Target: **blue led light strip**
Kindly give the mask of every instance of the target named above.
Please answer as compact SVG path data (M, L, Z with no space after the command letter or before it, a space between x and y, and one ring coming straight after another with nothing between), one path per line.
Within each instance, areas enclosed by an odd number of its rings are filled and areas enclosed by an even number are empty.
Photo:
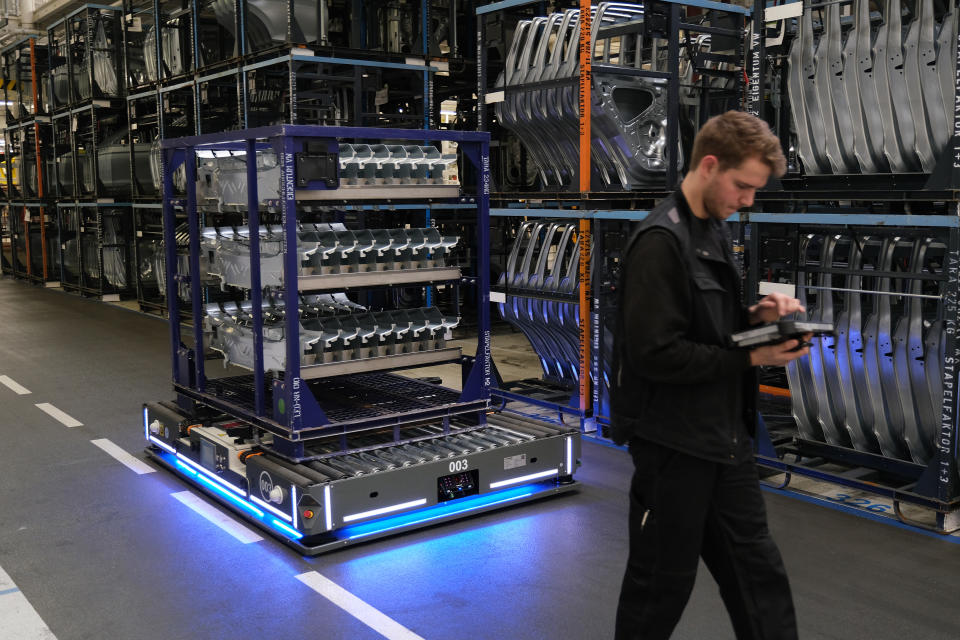
M262 500L250 494L250 500L268 511L288 521L292 521L292 517L290 515L283 512L279 510Z
M219 483L225 487L231 490L240 496L246 498L246 492L207 470L180 453L175 454L178 459L184 462L205 476Z
M198 474L195 477L204 483L210 488L215 490L218 494L226 497L236 504L253 513L259 517L264 518L266 514L245 500L233 494L228 492L219 485L212 481L204 475Z
M172 454L176 453L175 449L166 443L151 435L148 437L149 441L158 446L162 449Z
M157 454L192 480L199 480L208 488L229 500L260 520L263 524L273 529L287 537L296 540L302 538L304 534L276 519L269 516L248 501L228 491L194 468L183 463L182 457L168 456L164 454Z
M530 474L506 480L490 483L490 488L494 489L527 482L534 480L539 480L559 474L558 469L552 469L544 471Z
M195 477L198 475L196 471L185 465L181 461L176 461L176 465L182 470L188 474Z
M285 524L274 518L270 518L271 524L275 527L286 533L291 537L295 539L299 539L303 537L303 534L290 527Z

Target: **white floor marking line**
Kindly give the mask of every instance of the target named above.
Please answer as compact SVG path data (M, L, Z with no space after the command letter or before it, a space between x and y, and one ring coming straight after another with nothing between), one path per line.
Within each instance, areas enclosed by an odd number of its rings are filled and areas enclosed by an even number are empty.
M314 570L296 576L296 578L333 603L374 630L390 640L425 640L408 629Z
M49 403L37 403L35 406L63 424L68 427L74 427L83 426L83 424L64 412Z
M236 521L189 491L182 491L171 495L176 499L241 542L246 544L260 541L264 539L254 531Z
M0 376L0 383L7 387L19 395L26 395L31 393L30 391L7 376L3 375L4 376Z
M7 638L21 640L57 640L55 636L23 594L5 571L0 567L0 638Z
M91 440L91 443L105 452L113 458L139 475L155 472L155 469L151 467L139 459L130 454L120 447L108 439L103 439Z

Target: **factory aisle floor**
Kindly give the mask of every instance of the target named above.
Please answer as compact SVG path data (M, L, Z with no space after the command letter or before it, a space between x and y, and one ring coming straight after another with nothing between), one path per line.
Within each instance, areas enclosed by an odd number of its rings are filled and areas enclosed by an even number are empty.
M315 571L412 632L404 637L431 640L587 640L611 638L616 598L626 552L626 493L631 467L626 452L600 444L585 442L579 491L307 559L269 538L243 542L186 506L188 487L163 469L139 474L106 453L110 443L142 460L141 403L171 397L168 332L164 321L120 308L4 279L0 279L0 377L0 478L0 639L18 640L50 635L4 636L12 601L28 602L58 640L292 639L359 640L385 637L296 578ZM778 495L767 495L770 523L792 578L801 633L805 640L864 638L946 640L956 639L955 600L960 587L960 555L957 545ZM721 640L734 637L715 586L704 569L675 638L679 640Z

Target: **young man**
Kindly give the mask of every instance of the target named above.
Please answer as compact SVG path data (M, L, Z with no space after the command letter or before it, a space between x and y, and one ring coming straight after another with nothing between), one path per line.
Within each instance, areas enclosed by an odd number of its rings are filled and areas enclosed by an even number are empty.
M628 443L636 467L630 490L630 550L617 613L616 640L659 640L669 638L684 609L693 586L700 556L718 583L738 639L791 640L797 637L792 597L780 554L768 531L753 450L755 365L783 365L808 353L796 340L746 351L732 348L729 336L738 330L803 310L797 300L781 294L770 295L748 309L741 306L740 276L733 260L730 237L724 221L740 208L752 206L755 192L766 184L771 174L782 176L786 164L778 141L764 122L746 113L732 111L708 120L695 139L689 170L678 191L660 203L629 239L620 284L620 301L615 344L612 432L617 443Z

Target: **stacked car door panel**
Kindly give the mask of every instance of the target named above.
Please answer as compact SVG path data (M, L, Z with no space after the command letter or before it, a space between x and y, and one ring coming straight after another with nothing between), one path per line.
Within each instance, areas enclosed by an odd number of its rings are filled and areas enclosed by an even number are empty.
M868 0L806 6L796 25L788 57L787 90L798 155L806 174L858 174L919 172L932 173L945 153L952 129L958 10L949 3L938 3L933 0L885 0L872 8Z
M944 336L940 288L946 244L919 232L904 236L851 233L808 234L801 241L801 263L798 296L805 305L807 319L835 324L835 335L814 338L809 356L796 361L787 368L794 413L801 438L925 465L934 455L942 401L941 361Z
M666 172L667 88L666 79L637 76L630 71L664 69L666 64L656 47L644 42L643 5L607 2L593 6L590 39L593 60L591 102L591 159L593 188L621 190L662 183ZM577 182L579 121L577 45L581 27L579 11L573 10L520 21L506 53L505 66L495 85L504 89L504 100L496 104L495 115L502 125L518 136L528 153L544 186L557 189L572 188ZM684 164L680 147L672 154L678 168Z

